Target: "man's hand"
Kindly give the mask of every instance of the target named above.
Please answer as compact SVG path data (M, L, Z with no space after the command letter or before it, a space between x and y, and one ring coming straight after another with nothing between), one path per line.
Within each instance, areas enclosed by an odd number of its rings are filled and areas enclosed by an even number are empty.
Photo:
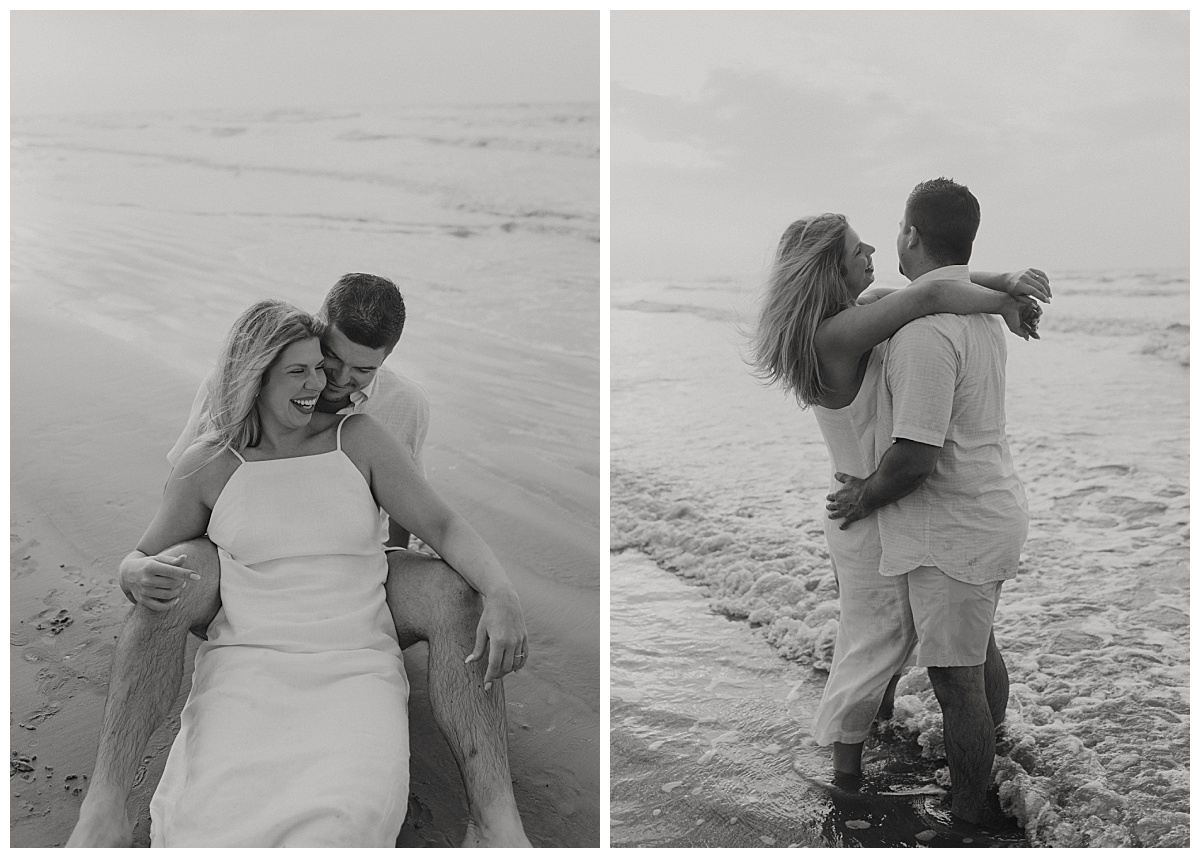
M1005 302L1007 306L1002 310L1001 315L1010 331L1023 339L1027 340L1031 338L1040 339L1037 329L1042 310L1036 303L1023 303L1011 298Z
M866 485L865 480L839 472L835 474L835 478L845 485L835 492L827 495L827 507L830 519L845 519L838 529L845 530L853 523L870 515L873 510L865 507L863 501Z
M188 580L200 580L200 575L182 565L188 555L173 556L165 554L149 556L136 552L125 558L120 565L119 578L121 588L131 600L152 610L163 611L170 609L178 602L180 592Z
M492 682L525 666L528 655L527 635L519 600L514 592L486 597L481 618L477 627L475 650L464 661L469 664L482 656L486 648L488 652L488 666L484 678L484 691L490 690Z
M1023 302L1032 304L1036 301L1049 302L1052 296L1048 277L1043 271L1030 268L1023 271L1006 274L1004 292L1016 299Z

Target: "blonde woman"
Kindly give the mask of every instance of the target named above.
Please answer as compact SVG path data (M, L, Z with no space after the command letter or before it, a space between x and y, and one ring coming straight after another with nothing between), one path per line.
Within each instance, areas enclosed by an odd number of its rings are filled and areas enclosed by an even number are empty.
M912 319L936 313L999 313L1014 335L1036 338L1037 300L1050 300L1047 277L1035 268L1012 274L971 274L975 286L952 281L936 281L898 290L878 290L866 297L863 293L874 280L873 247L863 242L841 214L823 214L793 222L781 238L752 345L752 360L760 377L791 392L802 407L812 407L832 459L832 473L864 477L875 471L875 387L881 374L877 347ZM877 714L890 715L891 693L916 641L903 580L878 574L881 550L877 521L871 516L848 529L825 517L825 530L839 593L840 619L833 660L814 730L818 745L833 745L834 783L857 790L862 771L862 747ZM831 492L841 487L836 478L831 478Z
M149 557L205 532L220 551L222 607L198 652L192 688L151 809L153 846L393 846L406 813L408 794L407 680L383 588L388 566L379 539L379 508L430 545L478 590L509 585L501 567L480 537L431 490L408 452L371 416L322 414L313 407L325 384L320 321L281 301L261 301L235 322L219 358L203 433L172 470L162 504L134 553Z

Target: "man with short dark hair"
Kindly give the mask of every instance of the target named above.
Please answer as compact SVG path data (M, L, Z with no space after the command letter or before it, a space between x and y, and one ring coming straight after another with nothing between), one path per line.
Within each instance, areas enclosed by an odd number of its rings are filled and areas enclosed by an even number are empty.
M407 549L410 534L381 513L380 539L387 543L389 566L386 593L402 649L422 640L429 642L429 695L434 717L447 740L465 782L470 818L462 846L529 846L513 796L507 756L507 728L501 676L524 666L528 652L518 652L505 663L500 647L484 646L507 629L526 639L520 605L512 586L484 598L443 561ZM189 629L201 637L220 608L220 565L215 546L204 537L172 548L153 558L129 556L121 565L120 584L134 605L116 646L95 770L68 846L132 846L132 831L124 807L147 741L166 716L182 679L184 649ZM321 309L329 328L322 340L326 385L316 406L327 413L370 413L401 441L419 467L429 419L429 403L422 387L382 364L401 338L406 311L400 291L387 278L358 273L346 275L331 289ZM208 379L201 384L185 429L167 458L173 466L197 437L208 393Z
M943 715L945 744L952 782L952 815L971 825L991 822L986 802L995 748L995 731L1005 717L1009 676L991 630L1003 580L1015 577L1029 522L1025 491L1016 475L1004 427L1006 341L1002 325L992 316L939 314L920 318L903 327L887 342L882 384L878 387L877 468L865 481L846 476L843 488L829 497L830 517L844 519L843 528L877 510L882 547L881 575L905 576L917 639L917 666L926 667ZM921 183L909 195L897 242L901 272L914 283L930 279L969 279L967 267L980 218L979 203L966 187L944 178Z

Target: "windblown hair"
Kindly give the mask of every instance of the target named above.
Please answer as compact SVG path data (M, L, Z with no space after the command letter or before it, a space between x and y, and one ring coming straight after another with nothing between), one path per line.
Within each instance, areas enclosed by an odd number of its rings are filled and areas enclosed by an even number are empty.
M907 225L916 227L930 259L942 265L963 265L969 262L980 221L980 205L968 188L949 179L942 177L919 183L909 195L905 209Z
M230 330L220 352L199 426L198 442L210 448L205 465L227 449L238 451L258 444L261 436L261 422L256 401L268 371L284 349L294 343L323 335L326 327L321 320L283 301L266 299L253 305L240 316Z
M380 276L362 273L351 273L343 276L327 294L321 313L326 322L336 326L353 342L371 349L385 348L389 351L395 347L401 336L406 318L405 304L399 289L389 280Z
M795 221L785 231L779 245L756 328L753 334L751 360L757 376L767 384L778 383L795 396L802 408L816 403L829 391L820 378L815 341L817 328L826 319L854 304L854 297L846 281L843 260L848 223L844 215L827 213Z

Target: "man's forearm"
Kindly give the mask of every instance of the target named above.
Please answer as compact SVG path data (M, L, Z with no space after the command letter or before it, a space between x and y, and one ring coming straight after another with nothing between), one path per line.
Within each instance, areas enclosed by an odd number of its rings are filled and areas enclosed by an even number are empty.
M921 486L933 471L941 448L900 439L889 448L882 458L875 472L864 481L864 488L860 503L864 510L873 511L904 498Z

